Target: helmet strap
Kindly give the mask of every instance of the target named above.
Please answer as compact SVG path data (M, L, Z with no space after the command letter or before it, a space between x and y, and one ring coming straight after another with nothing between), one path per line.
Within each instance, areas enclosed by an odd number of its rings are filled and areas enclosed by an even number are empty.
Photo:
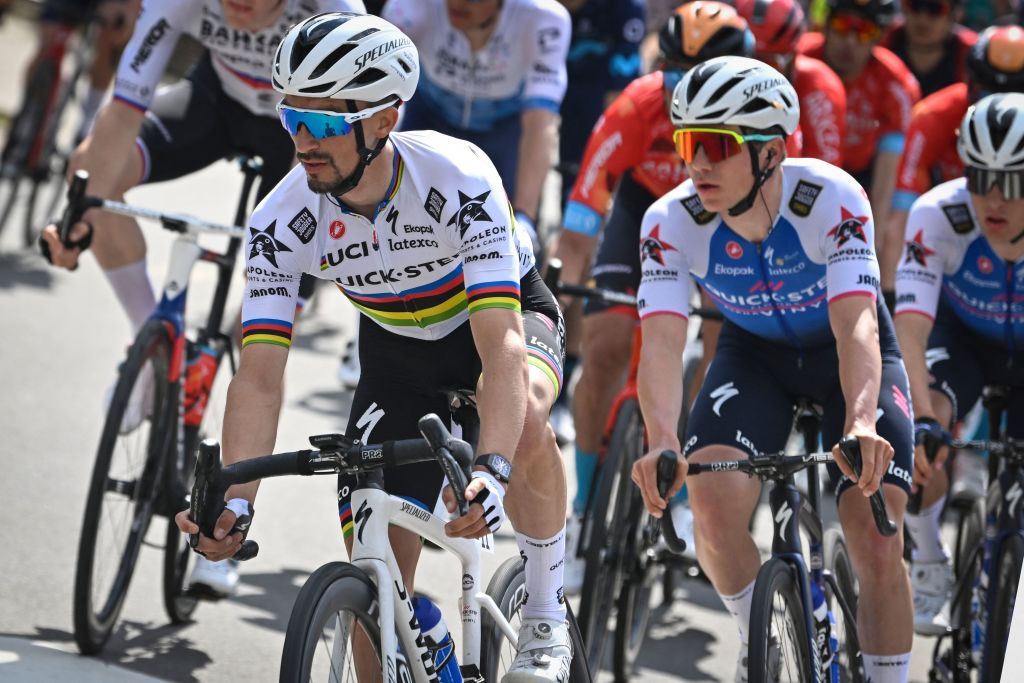
M770 178L774 171L774 167L770 166L762 171L758 161L758 155L759 149L755 149L756 145L748 143L749 153L751 161L751 166L754 180L750 191L743 199L728 210L728 214L733 217L741 215L751 209L756 199L758 192L764 183ZM768 162L769 164L774 154L770 152Z
M387 136L381 138L373 148L366 148L363 127L363 119L353 123L353 133L355 137L357 154L359 158L354 169L347 177L343 179L335 195L340 197L354 189L360 181L366 168L382 151L387 141ZM346 100L346 105L350 113L357 113L356 103L352 100Z

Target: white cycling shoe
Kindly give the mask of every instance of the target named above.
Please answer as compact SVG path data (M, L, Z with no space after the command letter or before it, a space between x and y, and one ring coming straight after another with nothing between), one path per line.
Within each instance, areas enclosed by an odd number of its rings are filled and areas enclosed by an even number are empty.
M123 435L129 434L136 430L149 416L152 409L154 385L152 365L146 363L136 381L122 417L119 433ZM118 373L114 380L105 391L104 400L104 412L108 411L121 376L119 367Z
M919 636L937 636L946 633L950 622L950 599L953 582L953 570L950 561L946 559L935 562L912 561L910 569L914 608L914 630Z
M769 681L776 681L780 680L782 667L781 656L781 649L776 638L772 635L769 652ZM747 644L741 643L740 650L737 659L737 665L734 678L734 683L747 683L748 679L748 648Z
M340 383L347 389L355 389L358 384L361 371L359 357L358 341L357 337L354 337L347 341L337 372L337 376Z
M199 555L196 559L190 578L189 592L197 594L208 599L217 600L233 596L236 591L239 578L237 568L238 562L234 560L225 560L218 562L213 562Z
M578 595L581 591L584 578L585 562L583 558L577 557L582 529L582 517L573 511L566 521L566 541L565 558L563 574L563 592L568 595Z
M684 502L672 503L669 508L672 521L677 537L684 541L686 546L683 556L696 562L697 558L695 550L694 527L694 520L693 513L688 503Z
M568 683L573 650L567 622L545 619L523 619L519 630L518 643L518 653L509 670L502 678L502 683Z

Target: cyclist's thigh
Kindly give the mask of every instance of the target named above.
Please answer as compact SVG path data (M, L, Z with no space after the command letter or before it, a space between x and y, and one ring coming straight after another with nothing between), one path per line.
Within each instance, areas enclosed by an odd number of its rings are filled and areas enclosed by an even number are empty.
M1005 349L975 336L973 347L982 368L983 380L985 385L1001 385L1009 387L1010 393L1005 422L1006 436L1017 439L1024 437L1024 351L1009 352Z
M932 379L930 388L946 397L952 405L954 422L962 421L980 397L986 380L975 345L979 342L951 313L941 308L941 306L927 344L926 359Z
M528 310L523 312L523 324L526 343L528 365L543 375L553 388L551 396L552 403L562 389L565 354L564 347L564 323L559 315L556 319L537 311Z
M144 119L137 143L143 158L142 183L157 182L178 178L199 170L226 156L230 152L228 130L231 124L223 116L221 99L226 98L221 91L219 81L209 62L209 55L204 55L185 79L174 84L160 89Z
M718 445L736 448L748 454L781 451L785 445L792 422L792 397L769 369L770 364L779 362L778 354L788 352L777 345L769 345L731 323L726 322L719 339L717 352L693 406L687 425L683 454L687 456L707 446ZM665 381L680 381L677 377Z
M641 275L639 248L640 227L643 215L655 198L628 173L623 176L616 193L611 211L601 233L591 269L591 275L597 287L631 294L635 294L639 286ZM597 299L589 298L584 303L584 316L607 311L621 313L635 319L637 315L635 307L616 304L609 304Z
M473 388L481 371L468 322L441 340L426 341L402 337L386 331L370 320L361 319L359 338L361 376L353 398L346 434L367 443L420 437L416 422L426 413L436 413L450 428L450 417L443 388ZM385 491L402 497L427 510L433 510L439 494L443 476L437 463L430 462L384 469ZM349 536L352 530L350 499L353 477L339 475L339 512L344 533Z

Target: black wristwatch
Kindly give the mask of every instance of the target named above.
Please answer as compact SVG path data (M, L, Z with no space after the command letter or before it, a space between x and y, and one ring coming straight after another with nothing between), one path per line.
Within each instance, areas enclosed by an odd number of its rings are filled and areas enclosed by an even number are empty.
M478 456L474 462L474 466L484 467L501 483L507 485L510 479L512 468L512 463L499 453L486 453Z

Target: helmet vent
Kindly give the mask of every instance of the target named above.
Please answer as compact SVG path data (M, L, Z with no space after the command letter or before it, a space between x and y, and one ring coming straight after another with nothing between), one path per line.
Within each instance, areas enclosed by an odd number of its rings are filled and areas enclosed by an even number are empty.
M350 42L357 43L364 38L370 35L379 31L379 29L375 27L371 27L349 38Z
M363 71L350 81L345 87L345 89L355 86L363 86L368 85L382 79L386 78L386 74L378 68L372 67Z
M717 102L734 87L743 82L743 78L739 76L734 76L721 86L710 96L706 102L707 107L713 105Z
M329 82L328 83L299 88L300 92L313 96L325 93L335 87L337 83Z
M310 79L315 79L321 77L328 71L342 58L354 50L357 45L351 42L341 45L321 61L309 76Z

